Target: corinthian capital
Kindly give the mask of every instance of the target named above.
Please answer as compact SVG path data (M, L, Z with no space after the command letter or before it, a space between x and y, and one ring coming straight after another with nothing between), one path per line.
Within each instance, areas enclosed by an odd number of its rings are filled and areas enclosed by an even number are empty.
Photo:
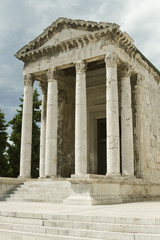
M76 62L76 73L83 74L87 73L86 72L86 65L85 61L81 60L80 60Z
M57 74L58 76L57 72L58 74L57 68L50 68L49 70L48 68L47 75L48 81L52 81L57 78Z
M43 94L46 94L47 92L47 83L45 82L40 82L39 85L41 88Z
M127 77L129 77L131 75L131 71L132 71L130 66L128 65L130 64L125 64L122 70L122 76Z
M28 74L24 75L24 85L27 86L33 86L34 81L33 80L31 74Z
M108 67L115 67L117 65L118 59L117 54L114 52L109 52L111 53L107 53L105 57L105 62Z

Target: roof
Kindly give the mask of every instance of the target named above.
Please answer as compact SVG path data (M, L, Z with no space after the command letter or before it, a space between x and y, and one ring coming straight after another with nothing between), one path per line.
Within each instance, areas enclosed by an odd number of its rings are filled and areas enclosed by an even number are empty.
M100 38L104 38L110 35L112 39L116 40L117 44L122 48L132 57L136 55L140 55L141 59L145 62L160 75L159 71L140 51L135 47L133 39L125 32L122 32L119 25L115 23L99 22L79 20L78 19L74 20L60 17L55 21L47 28L37 37L19 50L15 55L19 60L26 61L37 55L45 55L49 53L53 53L59 51L65 51L68 46L74 48L78 46L82 41L87 43L91 40L95 39L96 40ZM76 37L72 39L65 40L64 42L57 43L47 46L43 45L48 41L64 29L72 29L87 31L86 34Z
M94 32L99 30L106 29L110 27L116 27L118 30L120 26L114 23L99 22L99 23L93 21L75 20L64 18L60 17L47 28L44 30L42 34L41 34L32 41L30 42L19 50L15 55L18 59L20 56L20 55L39 48L41 46L51 38L58 32L65 28L71 28L81 30L86 30L90 32Z

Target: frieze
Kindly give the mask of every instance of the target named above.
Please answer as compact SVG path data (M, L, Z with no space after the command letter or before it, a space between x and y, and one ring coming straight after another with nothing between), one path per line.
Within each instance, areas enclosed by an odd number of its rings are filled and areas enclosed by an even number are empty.
M90 41L99 41L102 37L103 39L104 37L107 44L107 39L109 39L112 34L112 41L113 39L113 34L109 32L113 30L114 34L119 30L115 28L111 28L109 29L105 29L94 32L89 34L85 34L81 36L76 37L73 39L66 40L58 43L59 44L55 44L44 47L37 49L36 50L32 49L30 51L24 52L18 52L15 56L19 59L25 62L26 57L28 57L31 59L35 57L35 55L40 56L44 56L52 53L54 54L57 52L61 52L68 51L71 49L82 47L83 47L88 44L89 44ZM109 41L111 40L108 40Z
M119 26L115 24L104 24L96 25L99 23L94 23L95 25L93 26L100 26L95 29L89 33L76 37L72 39L63 41L56 44L51 45L43 47L41 46L44 44L45 40L43 40L43 44L38 45L40 44L38 42L41 35L35 40L27 45L19 51L17 53L15 56L19 59L25 62L31 61L37 58L43 57L49 55L57 55L62 52L63 53L67 52L73 49L83 48L91 42L100 41L101 45L100 48L103 48L103 46L107 46L109 44L114 44L118 46L119 48L123 49L128 56L133 59L134 58L142 65L148 70L148 68L152 73L152 74L156 75L156 80L160 81L159 72L147 59L144 58L144 57L138 50L134 45L134 41L131 39L129 35L124 32L124 34L120 29L119 31ZM82 21L84 25L84 29L85 27L86 21ZM46 42L51 36L51 35L48 37L46 37ZM65 19L64 21L69 21ZM151 68L153 69L151 71L150 68ZM45 33L46 35L46 30Z
M111 28L111 27L119 29L120 26L118 24L112 23L101 22L99 23L91 21L78 20L74 20L65 18L60 18L58 19L46 29L45 29L43 33L36 38L36 39L25 46L19 51L18 50L17 54L22 54L31 50L39 48L41 46L57 33L61 31L62 29L67 28L71 28L75 29L84 30L88 31L93 32L103 29Z

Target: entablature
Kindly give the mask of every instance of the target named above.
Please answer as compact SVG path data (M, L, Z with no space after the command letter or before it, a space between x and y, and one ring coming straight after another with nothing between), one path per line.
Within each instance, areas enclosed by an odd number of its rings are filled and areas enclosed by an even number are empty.
M79 60L85 60L86 62L90 62L101 59L104 59L109 47L109 46L113 46L120 60L125 63L131 64L136 69L141 72L145 69L154 76L157 81L160 81L160 72L153 66L151 62L147 60L141 52L135 47L133 39L125 32L122 32L117 24L105 23L99 23L87 21L74 20L62 18L60 18L48 28L37 38L17 52L16 57L21 60L25 63L24 67L25 71L29 67L32 72L44 71L53 65L61 69L70 67L74 65ZM49 45L47 43L44 47L44 42L47 42L47 39L51 39L54 35L61 31L61 30L69 27L88 31L85 34L72 38L56 43ZM35 45L37 41L40 41L39 45Z

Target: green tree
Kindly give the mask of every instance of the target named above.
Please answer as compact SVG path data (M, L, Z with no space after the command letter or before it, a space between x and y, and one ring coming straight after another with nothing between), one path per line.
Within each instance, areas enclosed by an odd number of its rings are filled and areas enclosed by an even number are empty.
M39 94L37 90L38 89L35 89L33 95L33 117L32 134L32 160L31 175L33 178L37 178L39 175L39 163L40 145L40 129L39 124L41 120L41 112L40 108L41 104L41 100L39 100Z
M8 160L10 164L11 168L11 177L18 177L19 175L20 159L20 155L21 135L22 115L23 105L23 98L19 98L21 102L19 106L19 110L17 110L17 113L9 123L12 127L12 131L10 137L10 141L13 142L9 145L7 153L8 153ZM38 177L39 167L39 158L40 138L40 129L39 124L41 116L40 105L41 107L41 102L39 99L39 94L37 90L38 89L35 89L33 95L33 115L32 136L32 160L31 175L34 179L34 177Z
M0 176L3 177L7 177L9 174L9 165L7 159L6 153L6 149L8 145L7 140L8 136L7 131L8 123L7 125L5 119L5 115L0 109Z

